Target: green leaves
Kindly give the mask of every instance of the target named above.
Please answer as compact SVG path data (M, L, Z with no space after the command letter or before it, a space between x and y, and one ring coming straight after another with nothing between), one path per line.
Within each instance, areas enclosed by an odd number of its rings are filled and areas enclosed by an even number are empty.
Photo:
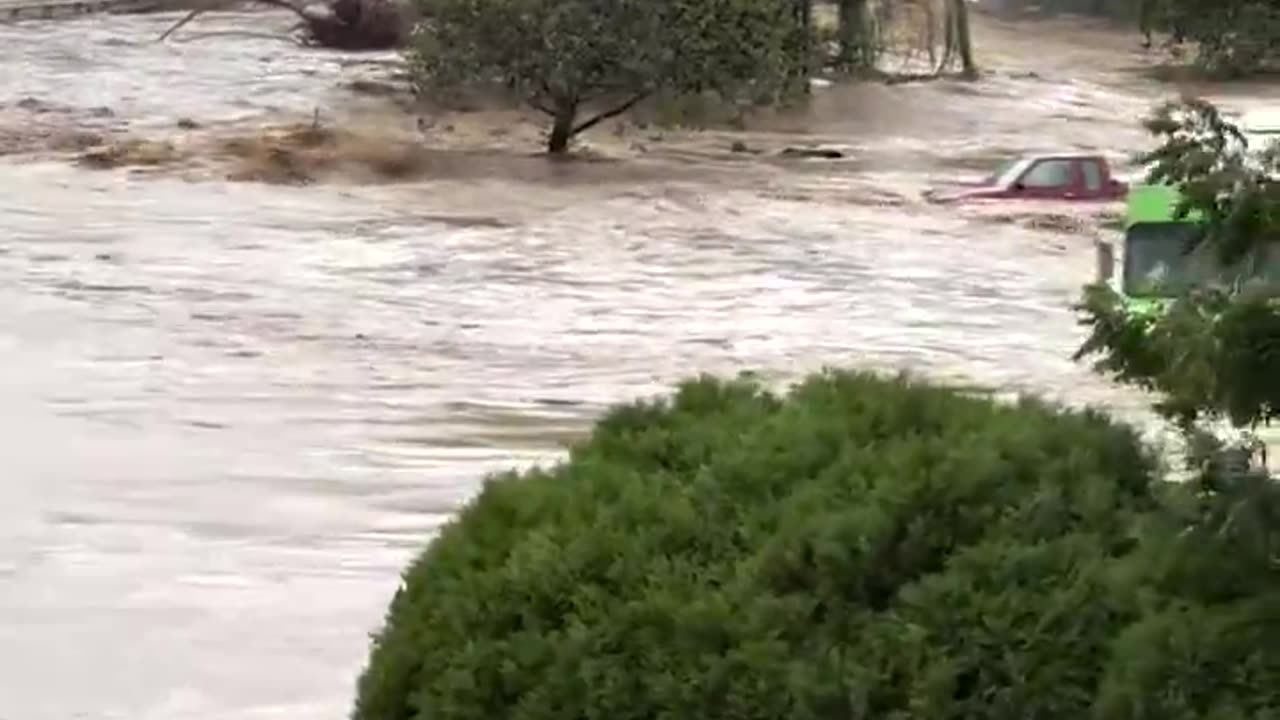
M561 121L561 132L577 132L629 102L657 91L694 92L716 90L729 100L747 97L770 102L783 91L805 58L793 41L800 29L787 0L421 0L423 16L410 54L419 86L425 91L469 85L498 85ZM580 109L595 115L579 124L573 121Z
M1193 462L1200 465L1200 480L1180 494L1181 508L1160 518L1148 557L1160 576L1157 586L1182 598L1123 633L1116 655L1126 662L1113 661L1095 710L1099 720L1133 719L1274 717L1280 700L1273 689L1280 685L1280 620L1273 608L1280 607L1280 485L1264 473L1242 472L1223 463L1223 443L1204 429L1220 417L1244 428L1270 422L1280 411L1280 307L1273 264L1266 283L1196 288L1152 312L1136 313L1108 287L1090 286L1077 310L1092 332L1075 357L1096 356L1095 369L1158 394L1156 409L1178 423L1188 438ZM1191 100L1161 106L1146 125L1162 144L1139 160L1155 164L1150 179L1178 185L1185 197L1181 212L1195 212L1206 230L1205 238L1223 264L1274 263L1280 246L1280 166L1276 147L1259 152L1208 102Z
M1268 295L1219 289L1203 289L1174 301L1161 311L1151 314L1132 314L1108 287L1090 287L1077 309L1092 332L1075 357L1098 355L1095 368L1118 379L1158 393L1157 410L1185 426L1222 416L1245 428L1271 419L1280 413L1280 304Z
M1181 213L1200 212L1208 227L1208 241L1216 245L1224 262L1231 263L1263 246L1280 242L1280 147L1250 147L1240 129L1224 119L1212 104L1198 99L1186 99L1159 106L1144 124L1160 144L1157 148L1138 157L1139 163L1152 165L1148 180L1178 186L1184 197Z
M1230 77L1274 70L1279 48L1274 39L1280 36L1280 10L1272 0L1217 0L1207 3L1202 0L1141 0L1144 25L1170 32L1175 43L1190 42L1194 44L1196 62L1199 66L1216 75Z
M1096 356L1095 367L1101 372L1159 394L1157 409L1189 430L1203 420L1225 418L1238 425L1250 427L1280 414L1280 303L1274 299L1277 278L1272 267L1266 282L1240 287L1203 287L1152 312L1135 314L1107 287L1090 287L1077 309L1091 333L1075 357ZM1145 124L1161 144L1138 159L1152 165L1149 180L1177 185L1184 197L1180 213L1195 213L1205 227L1205 238L1224 265L1251 262L1264 269L1275 264L1280 252L1280 148L1250 149L1244 135L1210 103L1193 99L1162 105Z
M705 377L685 383L670 401L631 404L611 411L566 462L548 471L495 477L408 571L359 684L358 720L528 720L732 717L744 720L826 720L837 717L1077 720L1094 711L1100 687L1112 688L1107 718L1143 717L1123 704L1143 688L1163 687L1187 668L1169 663L1127 673L1138 648L1113 640L1185 599L1213 618L1216 606L1276 587L1268 578L1223 597L1204 597L1205 565L1184 552L1210 544L1175 545L1168 537L1184 520L1163 507L1151 460L1132 431L1091 413L1063 412L1033 401L1004 405L916 382L852 373L823 373L777 397L747 380L724 382ZM1266 691L1204 683L1186 701L1189 709L1213 699L1256 708ZM1236 644L1231 650L1252 658L1257 648Z
M1122 634L1117 645L1121 651L1110 665L1094 718L1107 720L1272 720L1280 707L1280 645L1275 634L1275 611L1280 595L1273 590L1269 594L1241 602L1214 607L1181 602L1145 619Z

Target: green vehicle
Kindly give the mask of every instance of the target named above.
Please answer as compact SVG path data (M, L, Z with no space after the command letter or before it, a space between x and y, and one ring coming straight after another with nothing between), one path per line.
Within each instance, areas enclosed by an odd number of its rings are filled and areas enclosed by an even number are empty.
M1141 314L1158 312L1174 298L1195 286L1263 283L1274 284L1280 290L1280 252L1261 251L1228 268L1218 260L1214 249L1198 244L1203 228L1195 212L1182 219L1176 219L1176 209L1181 197L1177 189L1164 184L1142 184L1132 186L1127 196L1124 232L1118 244L1104 240L1098 244L1098 280L1109 285L1122 296L1131 312Z
M1237 286L1261 283L1274 287L1280 295L1280 252L1267 247L1228 267L1220 262L1215 249L1199 243L1204 228L1195 212L1180 220L1175 215L1181 196L1177 188L1162 184L1134 184L1128 192L1124 232L1116 241L1099 241L1097 248L1097 281L1108 285L1122 298L1127 311L1133 315L1153 315L1161 313L1177 297L1193 287L1218 285ZM1229 442L1230 446L1245 448L1250 464L1266 467L1268 456L1280 457L1280 428L1262 428L1251 437L1237 438ZM1224 425L1223 434L1229 433Z

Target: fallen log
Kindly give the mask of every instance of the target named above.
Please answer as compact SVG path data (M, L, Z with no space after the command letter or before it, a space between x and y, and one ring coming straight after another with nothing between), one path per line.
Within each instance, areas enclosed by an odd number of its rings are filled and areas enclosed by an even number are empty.
M414 24L414 17L407 3L397 0L329 0L320 6L302 6L288 0L252 0L259 3L289 10L299 17L300 42L306 45L352 51L367 51L395 49L403 46L407 41ZM164 32L157 40L164 41L185 25L203 13L226 7L238 0L216 0L210 4L194 9Z

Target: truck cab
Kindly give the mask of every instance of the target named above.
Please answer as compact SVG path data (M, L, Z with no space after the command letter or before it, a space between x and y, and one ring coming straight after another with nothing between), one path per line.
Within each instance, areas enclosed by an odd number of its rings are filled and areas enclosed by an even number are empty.
M1081 153L1056 153L1052 154L1034 154L1008 160L996 167L985 179L975 182L955 182L926 190L923 194L926 200L936 203L954 203L997 200L1006 201L1032 200L1074 202L1111 202L1123 199L1126 189L1125 183L1114 177L1106 158L1100 155Z
M1113 240L1100 240L1097 244L1096 281L1108 286L1120 297L1127 312L1135 316L1153 316L1162 313L1177 297L1193 287L1263 283L1280 291L1280 252L1267 248L1229 267L1220 263L1215 249L1202 243L1204 227L1195 214L1177 219L1176 211L1182 197L1177 189L1163 184L1132 185L1126 199L1126 220L1123 235ZM1262 427L1253 432L1253 437L1239 437L1224 422L1219 434L1233 447L1251 446L1250 464L1276 470L1280 458L1280 428Z
M1186 291L1197 286L1265 283L1280 288L1280 252L1268 249L1260 251L1229 267L1219 261L1215 249L1202 243L1204 228L1195 213L1177 219L1176 212L1181 196L1177 189L1163 184L1134 185L1127 194L1124 234L1112 240L1099 240L1097 246L1097 281L1108 285L1121 297L1131 312L1155 312Z

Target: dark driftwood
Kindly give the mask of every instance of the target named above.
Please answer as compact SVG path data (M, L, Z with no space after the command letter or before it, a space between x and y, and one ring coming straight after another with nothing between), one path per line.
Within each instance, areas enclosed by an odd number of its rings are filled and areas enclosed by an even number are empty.
M285 0L253 0L263 4L286 9L299 16L304 44L346 50L384 50L399 48L405 43L412 28L413 20L407 6L398 0L329 0L322 10L316 10ZM193 10L164 32L159 38L162 42L179 29L205 12L222 8L234 3L236 0L216 0L209 4Z
M330 0L328 16L304 15L312 41L319 46L351 50L372 50L397 48L404 44L412 27L412 20L406 6L396 0Z

